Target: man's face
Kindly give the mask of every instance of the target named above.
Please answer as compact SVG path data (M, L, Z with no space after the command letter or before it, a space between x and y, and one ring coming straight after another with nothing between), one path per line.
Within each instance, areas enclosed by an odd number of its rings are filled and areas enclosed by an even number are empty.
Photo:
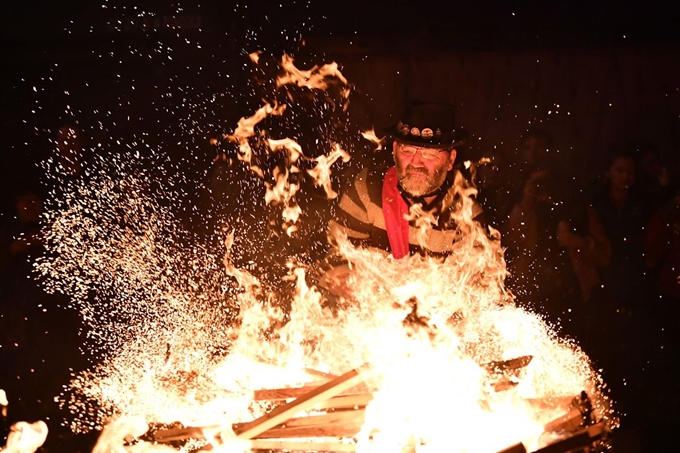
M545 139L530 135L522 142L521 149L521 155L524 162L530 164L535 162L546 156L548 149L548 144Z
M636 173L635 162L632 158L624 157L618 157L613 162L606 174L606 176L609 180L611 186L617 189L626 191L634 184Z
M443 148L429 148L396 142L393 143L393 154L396 166L397 176L402 189L414 197L419 197L435 191L444 183L448 171L452 170L456 155L456 151Z

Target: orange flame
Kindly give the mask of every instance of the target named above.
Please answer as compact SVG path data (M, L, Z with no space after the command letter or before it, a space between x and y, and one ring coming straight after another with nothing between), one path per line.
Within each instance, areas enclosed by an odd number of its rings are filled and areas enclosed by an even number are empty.
M250 164L252 159L252 149L247 139L255 136L255 126L269 115L281 115L285 110L285 104L279 105L266 103L261 107L250 118L243 117L238 121L238 125L234 133L225 135L224 138L229 140L239 145L239 159ZM261 174L261 170L258 172Z
M267 203L282 204L283 228L289 236L298 230L295 225L302 212L300 207L293 202L294 196L299 186L288 182L288 174L300 171L294 164L301 158L309 160L304 154L300 145L290 138L276 139L269 138L267 142L270 152L286 151L287 155L286 163L288 167L284 170L277 168L273 171L274 184L265 183L267 189L265 199ZM342 97L347 101L350 92L345 78L339 70L336 63L326 64L320 67L316 66L306 71L296 68L291 57L284 54L280 64L285 73L277 79L277 86L282 87L290 84L315 89L327 89L329 85L329 78L334 77L340 81ZM248 140L256 135L254 127L269 115L283 115L286 106L266 103L250 117L240 119L237 127L233 134L225 135L225 138L239 145L238 159L250 165L249 169L263 179L265 174L262 169L251 163L253 151ZM329 155L315 158L316 166L307 172L314 180L316 185L324 188L328 198L334 198L338 195L331 189L330 166L340 158L346 163L349 159L348 154L336 145ZM259 60L259 51L248 55L256 65ZM344 108L348 105L345 101Z
M296 231L297 227L293 225L297 222L302 212L301 208L294 202L294 197L300 187L297 184L288 182L288 172L285 170L281 171L277 166L272 173L275 179L275 185L265 182L266 190L265 199L266 203L283 204L284 208L282 212L282 216L284 220L284 228L289 236Z
M302 148L298 143L291 139L287 138L283 139L275 140L270 138L268 141L271 151L278 152L276 151L285 150L288 154L288 158L290 163L296 163L300 156L303 156Z
M259 62L259 57L262 52L260 51L256 51L249 54L249 57L253 63L258 64Z
M345 99L349 98L350 92L347 80L339 70L337 63L324 64L322 67L315 66L308 70L301 70L296 67L293 62L293 58L284 54L281 61L280 66L284 69L285 73L277 79L277 86L282 86L288 84L292 84L306 87L312 89L317 89L326 90L329 85L328 77L334 77L339 79L342 84L342 94Z
M385 143L385 138L379 138L375 133L374 129L369 129L371 130L363 131L361 133L363 137L372 143L374 143L377 147L373 150L376 151L382 150Z
M328 156L322 155L313 160L317 161L315 168L308 170L308 174L313 177L314 180L317 187L319 186L323 187L328 199L332 199L337 197L337 193L332 189L330 177L331 173L330 168L338 159L342 159L343 162L348 162L350 158L349 154L342 150L338 144L336 144L333 151Z

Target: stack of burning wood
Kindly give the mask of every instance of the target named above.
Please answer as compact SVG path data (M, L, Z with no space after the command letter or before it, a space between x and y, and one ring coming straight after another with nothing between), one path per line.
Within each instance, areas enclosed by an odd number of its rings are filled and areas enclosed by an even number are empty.
M365 408L374 397L362 381L368 367L362 366L339 376L316 372L318 379L314 383L300 387L260 390L255 392L255 401L279 404L275 408L263 416L249 422L233 424L232 428L238 439L251 441L253 450L313 451L324 452L356 452L356 442L354 438L361 429L365 419ZM589 451L591 447L601 445L608 434L605 424L594 420L591 403L586 392L545 401L527 401L532 404L563 408L565 414L545 425L545 433L554 434L556 441L534 452L539 453L561 453ZM190 439L213 439L218 427L174 427L154 430L150 435L156 443L173 443ZM488 370L501 378L494 387L494 391L503 391L517 384L512 378L514 372L524 367L531 361L531 357L521 357L510 361L496 362L487 365ZM528 453L527 449L521 442L504 449L501 453Z

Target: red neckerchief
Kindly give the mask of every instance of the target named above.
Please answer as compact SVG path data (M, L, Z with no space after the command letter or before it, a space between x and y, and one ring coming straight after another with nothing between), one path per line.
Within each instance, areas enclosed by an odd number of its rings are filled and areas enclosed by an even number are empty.
M409 211L406 201L403 198L398 188L398 180L396 174L396 168L392 167L387 172L384 178L382 190L382 209L390 245L394 258L398 259L409 255L409 224L405 217Z

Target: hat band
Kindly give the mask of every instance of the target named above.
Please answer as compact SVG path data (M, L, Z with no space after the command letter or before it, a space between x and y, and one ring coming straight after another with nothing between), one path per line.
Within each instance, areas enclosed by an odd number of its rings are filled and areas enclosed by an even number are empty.
M406 137L407 136L422 138L424 139L439 138L444 134L440 128L434 128L428 127L420 128L406 124L400 121L397 126L397 130L399 134Z

